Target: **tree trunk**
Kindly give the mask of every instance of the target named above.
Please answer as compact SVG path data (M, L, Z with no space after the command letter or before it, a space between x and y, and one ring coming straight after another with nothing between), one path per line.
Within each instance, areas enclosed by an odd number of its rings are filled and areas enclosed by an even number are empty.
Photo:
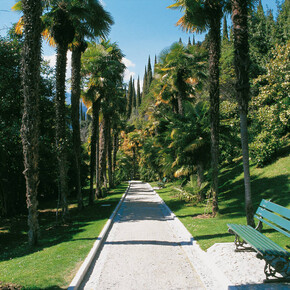
M215 8L212 8L212 17L209 24L210 27L209 32L209 75L210 83L209 87L210 103L210 115L211 137L211 163L212 179L211 190L213 202L212 207L213 216L215 216L219 210L218 205L218 184L219 162L219 69L220 47L221 38L220 34L221 20L222 11L219 4L210 4Z
M68 215L68 204L67 200L68 188L67 171L68 173L67 154L67 147L66 124L66 118L65 95L65 77L66 73L67 51L67 45L58 45L57 48L56 76L56 135L56 145L58 161L59 173L59 181L61 197L62 211L62 216L63 220L66 220Z
M197 167L197 184L199 188L200 188L202 184L204 181L204 166L202 161L200 160L198 160Z
M132 149L133 153L133 179L137 178L136 177L136 149L134 145Z
M81 169L81 155L80 124L80 116L79 112L80 102L80 82L81 78L80 74L81 66L81 50L79 46L73 46L72 53L72 72L71 83L72 87L71 92L71 112L73 143L74 159L75 163L76 179L76 188L78 203L78 209L81 210L83 209L83 202L81 186L80 167Z
M183 116L184 114L184 112L182 100L183 98L181 93L178 93L177 96L178 112L179 115Z
M239 106L240 114L241 137L243 158L244 177L245 193L245 206L248 225L255 226L254 219L254 213L252 204L250 180L249 159L248 139L247 122L248 103L250 90L249 79L249 55L248 32L248 26L247 22L248 14L248 1L240 0L232 0L232 16L234 40L235 54L234 62L237 80L236 84L237 98Z
M102 185L106 188L107 188L106 166L106 158L107 152L106 147L107 149L107 143L106 132L107 130L106 125L105 118L104 118L101 123L100 142L100 181Z
M113 184L115 184L115 174L117 158L118 146L119 145L118 142L118 132L116 129L113 135L113 157L112 166L113 180Z
M99 115L98 118L96 121L96 175L95 173L96 179L96 186L95 197L98 198L101 196L101 190L100 173L100 137L99 126L100 128L99 119ZM100 109L100 100L99 102L99 111Z
M42 12L41 1L39 0L22 0L24 31L24 40L22 54L22 80L24 100L21 134L22 140L24 159L24 174L26 181L26 197L28 212L28 224L29 228L28 233L28 240L30 245L37 245L39 238L38 207L37 195L39 182L39 170L38 166L39 162L39 90L40 72L41 50L41 29L42 25L40 17Z
M108 115L106 120L107 126L107 157L108 169L108 173L109 187L112 188L114 187L113 181L113 177L112 172L113 172L112 167L112 145L111 128L111 121Z
M99 104L99 100L93 102L92 107L93 118L92 119L92 128L91 145L91 149L90 168L90 186L89 205L93 204L94 198L95 197L94 184L95 169L96 163L96 144L98 136L98 132L99 118L99 108L100 110Z

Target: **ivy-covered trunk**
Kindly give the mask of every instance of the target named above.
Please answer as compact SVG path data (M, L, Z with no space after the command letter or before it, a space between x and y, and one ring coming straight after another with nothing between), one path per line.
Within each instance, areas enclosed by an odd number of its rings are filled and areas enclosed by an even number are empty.
M96 121L96 169L95 173L96 181L96 186L95 197L99 198L100 196L101 198L101 191L100 172L100 129L99 115L98 118ZM99 101L99 109L100 111L100 106L101 104L99 99Z
M178 88L177 98L178 114L182 116L184 115L183 101L185 98L184 88L183 83L183 75L182 71L181 71L177 73L177 90Z
M248 139L247 120L248 104L250 91L249 76L249 55L248 32L248 25L247 21L248 15L248 1L242 0L232 0L232 16L234 40L235 56L234 61L237 80L236 85L236 91L240 114L241 139L243 158L244 177L245 193L245 206L248 225L255 226L254 219L254 212L252 204L250 179Z
M92 126L91 147L90 168L90 187L89 204L93 204L94 198L95 198L94 181L95 172L96 164L96 147L97 139L99 138L98 134L99 120L99 116L100 104L99 100L97 100L93 102L92 109L93 116L92 121Z
M81 55L82 51L80 46L73 46L72 53L72 70L71 83L72 87L71 92L71 111L72 129L73 141L74 163L76 175L76 189L78 202L78 206L79 210L83 209L83 200L81 186L80 167L81 169L81 151L80 128L80 116L79 112L80 102L80 82L81 78L80 74L81 66Z
M62 212L62 216L63 220L66 220L68 213L68 203L67 199L68 189L68 173L67 148L66 123L66 118L65 95L65 77L66 73L67 53L68 44L57 45L56 77L56 96L55 100L56 106L56 145L58 162L59 174L59 189L61 197Z
M29 228L28 233L28 240L30 245L34 245L38 244L39 236L38 209L37 193L39 182L39 170L38 166L39 162L39 89L40 71L41 49L41 28L42 24L40 19L42 11L41 2L40 0L22 0L24 31L24 40L22 54L22 80L24 101L23 110L23 114L21 131L24 159L24 174L26 181L26 197L28 212L28 224Z
M107 188L107 184L106 167L107 161L106 163L107 149L107 139L106 137L107 133L106 133L107 131L105 119L104 117L101 123L100 138L100 148L99 152L100 156L100 181L103 187Z
M115 174L117 159L117 155L119 144L118 132L115 128L113 135L113 154L112 167L113 181L114 186L115 184Z
M211 169L212 179L211 183L212 203L212 208L213 216L215 216L219 210L218 205L218 194L219 154L219 70L220 48L221 37L220 34L221 20L222 12L220 4L216 3L212 1L208 1L211 8L212 16L210 19L209 28L208 40L209 46L209 78L210 82L209 86L210 104L211 149Z
M107 155L108 171L108 175L109 187L112 188L114 187L113 180L112 157L112 145L111 128L111 121L109 116L107 116L107 121L106 119L107 125Z

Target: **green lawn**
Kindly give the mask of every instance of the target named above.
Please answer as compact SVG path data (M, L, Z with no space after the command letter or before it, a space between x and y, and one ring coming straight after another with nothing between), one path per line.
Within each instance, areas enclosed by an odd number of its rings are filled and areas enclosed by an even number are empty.
M127 188L127 184L124 183L111 192L106 198L96 201L94 205L86 208L80 214L76 208L76 203L70 206L71 222L60 226L55 226L55 208L40 210L41 239L38 247L32 250L28 247L26 233L23 229L27 229L25 216L19 217L15 219L0 222L0 242L1 246L0 255L0 285L11 284L22 286L22 289L58 289L67 288L92 246L117 204ZM101 206L104 204L110 204L110 206Z
M228 233L227 228L227 223L233 223L246 224L244 204L243 168L241 161L235 164L221 169L219 183L219 188L220 192L219 199L219 214L215 219L205 215L211 208L205 204L192 204L181 199L179 194L174 188L177 184L170 183L164 188L157 191L160 195L193 236L196 241L198 242L202 249L206 250L215 243L230 242L234 242L234 236ZM252 191L252 196L254 207L255 211L262 199L272 199L272 201L283 206L290 208L290 185L289 181L290 165L290 156L281 158L274 163L266 167L262 168L251 167ZM265 226L262 232L274 241L289 251L290 246L288 238L281 234Z

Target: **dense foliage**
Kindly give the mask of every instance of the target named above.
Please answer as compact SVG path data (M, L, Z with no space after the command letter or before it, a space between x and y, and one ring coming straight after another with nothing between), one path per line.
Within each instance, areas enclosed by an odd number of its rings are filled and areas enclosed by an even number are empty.
M106 40L86 44L82 38L82 99L87 108L87 117L74 115L74 120L80 120L81 135L81 186L91 185L89 199L92 204L95 198L103 198L110 188L124 180L139 178L146 181L159 180L174 180L185 186L198 201L211 200L210 184L212 173L210 150L211 146L210 104L209 95L211 80L209 73L209 39L206 35L204 42L190 41L186 44L179 41L164 49L152 64L150 56L146 65L142 88L141 79L135 80L131 78L128 84L123 84L123 75L125 67L122 62L123 54L116 44ZM248 111L249 146L252 164L261 167L271 162L281 154L283 148L287 149L289 134L289 51L290 47L289 32L289 0L285 1L278 9L278 13L275 18L271 11L264 12L261 2L250 11L249 25L250 81L250 97ZM25 211L25 185L22 147L20 135L23 106L23 95L21 85L21 59L22 37L11 34L0 41L0 216L14 216ZM60 190L60 177L58 173L56 139L56 129L58 122L55 109L56 83L57 76L46 63L42 63L39 100L40 120L39 157L39 188L38 201L51 200L58 206ZM239 114L239 106L236 100L233 32L224 19L219 66L220 73L219 82L220 121L219 132L219 166L231 163L241 157ZM78 176L80 170L76 170L73 143L71 108L67 104L63 108L63 124L66 147L68 173L66 177L68 182L67 196L69 201L79 194ZM79 25L77 20L69 25Z

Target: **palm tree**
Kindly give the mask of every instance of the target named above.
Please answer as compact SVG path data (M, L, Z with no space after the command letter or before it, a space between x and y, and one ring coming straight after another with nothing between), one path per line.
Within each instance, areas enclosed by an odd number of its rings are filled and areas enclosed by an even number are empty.
M68 203L67 199L68 189L68 178L67 174L68 170L67 149L66 118L65 93L65 81L68 45L73 41L75 34L75 29L70 14L71 4L67 1L53 1L50 5L50 11L46 14L44 19L50 28L51 34L56 44L57 51L56 68L56 95L55 99L56 107L56 144L59 173L59 188L61 197L62 209L62 217L64 221L67 218L68 214Z
M205 79L205 51L198 47L193 46L187 47L180 43L174 43L169 50L164 50L160 57L160 63L156 64L155 70L156 74L155 78L162 81L163 86L159 94L157 104L171 97L170 101L173 105L174 111L180 115L184 115L184 101L193 97L202 84L202 80Z
M176 3L168 7L171 8L178 8L184 11L184 15L177 23L177 25L181 26L184 30L194 32L194 31L201 32L205 31L207 29L209 30L208 35L209 61L209 85L210 107L211 142L211 164L212 182L211 186L212 198L212 207L213 215L215 216L219 210L218 205L218 194L219 152L219 69L220 47L221 38L220 34L222 11L225 1L219 0L199 0L195 1L189 0L176 0Z
M72 86L71 95L71 106L72 110L71 114L73 134L73 147L75 158L75 167L77 175L76 185L77 189L78 203L79 210L83 207L80 177L80 163L81 165L80 148L81 144L80 137L79 111L80 93L80 82L81 78L80 74L81 66L81 56L88 46L85 41L85 37L93 39L99 36L104 38L109 33L110 27L113 23L113 21L109 13L104 10L98 0L89 0L81 4L82 8L86 11L85 18L86 22L79 21L80 18L74 19L76 30L75 40L72 46L72 75L71 82Z
M96 143L91 143L93 153L93 147L96 147L96 182L96 195L100 196L101 192L99 191L101 183L106 187L107 186L106 171L106 158L108 154L108 143L109 125L111 122L111 116L116 117L116 107L114 102L116 98L118 90L122 87L122 78L125 67L121 62L123 56L120 50L115 43L112 44L108 41L103 41L98 45L92 42L83 56L83 66L82 71L83 75L89 77L87 83L88 91L92 92L92 102L98 101L100 102L101 118L100 132L98 135L99 119L92 122L93 132L96 132ZM93 191L93 174L91 173L91 190ZM93 167L95 164L91 164L91 172ZM93 158L91 155L91 162L94 162ZM94 129L95 125L98 128ZM91 194L93 197L93 192Z
M235 57L234 61L237 80L236 85L236 90L240 113L241 140L242 144L243 160L244 174L245 196L245 204L247 220L247 224L254 227L255 225L253 216L254 212L252 204L250 180L249 159L248 137L247 124L247 117L249 96L250 92L249 75L249 55L248 32L248 26L247 22L248 16L248 8L251 1L249 0L231 0L232 8L232 15L233 29L235 53Z
M20 3L22 4L24 31L23 55L22 64L22 78L24 101L22 124L21 131L24 159L24 174L26 181L26 195L28 211L28 222L29 228L28 235L29 245L35 245L38 243L39 235L38 212L37 207L38 206L37 195L39 180L39 171L38 167L39 159L39 148L38 144L39 136L39 110L38 106L39 100L40 60L41 62L41 15L42 13L41 0L24 0Z

